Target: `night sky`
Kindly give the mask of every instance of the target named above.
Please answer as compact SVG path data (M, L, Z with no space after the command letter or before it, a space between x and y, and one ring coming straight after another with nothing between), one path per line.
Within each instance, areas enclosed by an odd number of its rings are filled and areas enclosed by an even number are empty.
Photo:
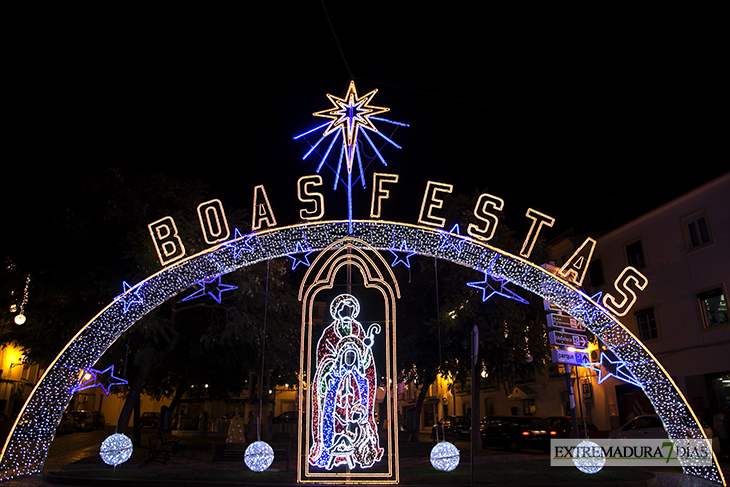
M325 93L343 96L352 75L360 94L379 89L372 103L392 109L386 117L411 125L392 134L403 149L385 148L386 169L377 161L367 170L369 186L373 170L400 174L401 182L392 190L392 207L382 216L415 224L426 180L455 184L455 192L468 193L482 187L505 200L508 227L525 233L529 206L556 218L556 226L544 235L549 240L574 227L576 232L609 230L728 171L728 59L717 13L652 11L501 11L447 4L427 8L423 2L325 3L310 1L266 2L235 10L161 10L35 13L18 19L23 35L16 40L25 53L17 56L18 68L10 71L19 103L10 137L19 147L5 156L11 168L6 183L4 212L24 212L31 223L35 206L59 204L66 192L84 190L75 185L76 175L113 166L131 172L163 172L206 182L227 208L250 208L254 185L265 184L280 225L297 222L296 179L312 172L316 159L300 160L308 145L291 137L322 123L310 114L331 107ZM368 218L370 186L355 190L355 217ZM331 219L346 197L341 189L324 191ZM325 185L331 189L333 174L324 170ZM248 232L248 222L230 222Z

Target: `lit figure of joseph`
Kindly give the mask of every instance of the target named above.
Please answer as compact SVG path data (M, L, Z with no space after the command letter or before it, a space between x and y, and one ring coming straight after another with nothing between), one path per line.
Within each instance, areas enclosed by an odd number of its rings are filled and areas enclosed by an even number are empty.
M310 465L329 470L345 463L350 469L371 467L382 458L383 450L380 446L374 414L377 375L372 350L374 335L380 332L380 325L372 324L365 333L361 324L356 319L361 308L356 297L343 293L332 301L330 311L333 321L323 332L317 346L316 372L312 384L312 429L313 441L309 456Z

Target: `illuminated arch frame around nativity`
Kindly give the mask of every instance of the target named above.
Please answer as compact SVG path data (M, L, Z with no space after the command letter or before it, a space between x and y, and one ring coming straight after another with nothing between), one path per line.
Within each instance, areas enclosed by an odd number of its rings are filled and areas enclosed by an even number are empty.
M643 344L606 309L569 283L520 257L490 246L479 240L427 226L371 220L344 220L307 223L280 228L270 228L222 242L207 250L174 263L127 290L116 298L81 329L47 369L24 405L3 449L0 464L0 479L41 472L58 422L81 380L79 371L91 369L108 348L130 327L146 314L170 298L204 280L223 275L265 260L321 251L337 241L352 235L372 248L439 258L480 271L529 291L553 303L585 326L622 362L641 386L662 420L670 438L703 437L701 426L679 389L662 366ZM726 485L713 453L713 464L708 466L684 465L684 472Z

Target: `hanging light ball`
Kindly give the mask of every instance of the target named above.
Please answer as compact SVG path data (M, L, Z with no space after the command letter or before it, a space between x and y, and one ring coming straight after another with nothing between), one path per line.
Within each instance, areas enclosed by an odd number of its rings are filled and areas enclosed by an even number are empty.
M261 472L269 468L273 461L274 457L274 452L270 445L263 441L256 441L247 447L244 456L244 462L252 471Z
M14 322L18 325L22 325L26 322L26 318L24 314L21 313L21 314L16 315L14 318Z
M587 474L594 474L600 471L605 464L606 460L604 452L596 443L586 440L585 440L577 445L573 458L573 462L580 471Z
M443 441L436 444L431 451L430 456L430 462L435 469L442 471L452 471L459 465L460 459L460 451L450 442Z
M133 450L133 445L131 440L123 434L113 434L105 439L102 444L100 450L100 455L103 461L108 465L117 466L127 461L131 457Z

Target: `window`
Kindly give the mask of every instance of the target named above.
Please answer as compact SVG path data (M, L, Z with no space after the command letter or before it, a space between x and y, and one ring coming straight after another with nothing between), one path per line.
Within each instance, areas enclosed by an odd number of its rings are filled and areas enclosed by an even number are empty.
M634 242L629 244L625 247L627 262L629 265L634 267L637 269L642 269L646 267L645 262L642 243L640 239Z
M729 324L730 320L728 316L727 299L722 287L719 287L703 292L697 295L698 299L704 327L707 328Z
M641 341L647 341L659 338L658 337L658 331L654 314L654 308L647 308L645 309L639 310L634 313L638 327L639 337Z
M703 247L712 243L712 237L709 224L709 221L704 210L703 210L682 219L682 223L684 228L686 244L688 250L692 250Z

